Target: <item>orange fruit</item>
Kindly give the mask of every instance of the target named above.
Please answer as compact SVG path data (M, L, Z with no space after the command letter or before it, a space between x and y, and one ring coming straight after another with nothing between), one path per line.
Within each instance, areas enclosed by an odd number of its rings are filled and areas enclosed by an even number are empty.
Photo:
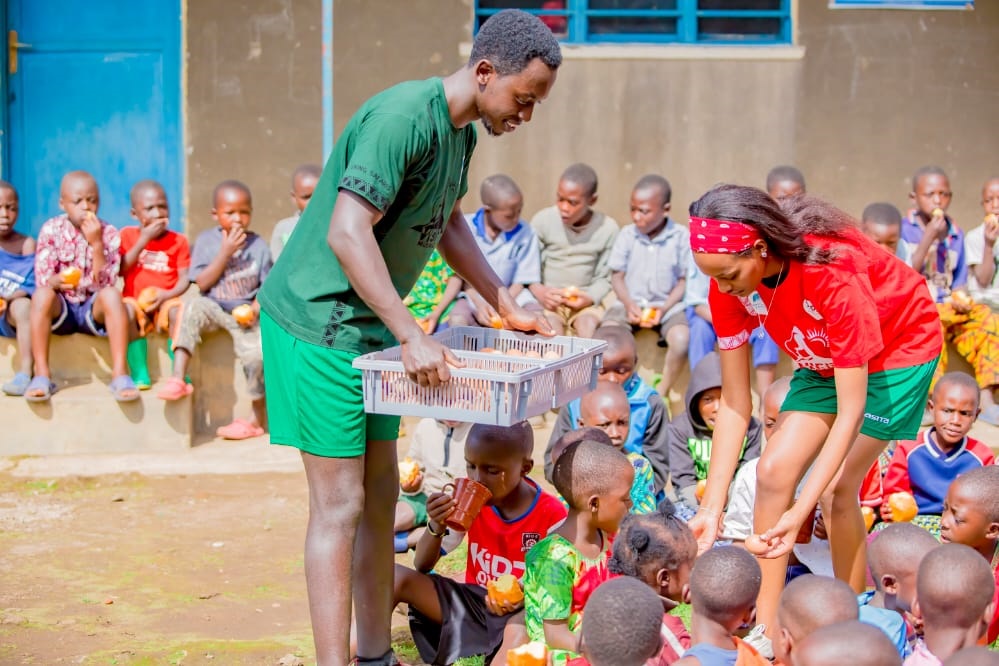
M525 356L524 352L516 348L509 348L505 353L505 355L513 357L521 357Z
M499 353L495 348L489 347L484 347L479 350L480 353L487 353L492 354Z
M504 326L502 318L497 315L490 318L490 325L495 329L503 329Z
M245 326L250 324L254 321L255 317L252 306L243 303L232 310L232 315L240 325Z
M524 353L525 357L529 358L538 359L542 358L541 354L535 350L529 350Z
M931 214L932 217L940 217L944 216L944 212L943 209L938 207L933 210Z
M661 317L661 313L659 309L654 307L647 307L642 310L641 317L639 325L643 327L652 327L659 323L659 318Z
M974 301L970 295L965 292L961 290L956 290L951 293L951 299L955 302L962 305L966 306L970 306L974 304Z
M73 287L77 287L82 276L82 272L81 269L75 266L70 266L63 269L60 274L62 281Z
M999 216L993 213L985 215L984 222L987 225L994 225L999 224Z
M918 513L918 507L912 494L904 491L893 493L889 496L889 505L891 512L892 521L897 522L910 522Z
M769 550L769 545L765 542L763 540L760 535L752 534L745 540L745 546L747 551L754 555L761 555L765 553Z
M501 603L505 602L514 605L519 604L524 598L523 591L515 576L511 574L505 574L487 582L487 593L492 600L496 603Z
M862 506L861 510L863 517L866 530L869 532L873 526L875 518L874 512L872 508L867 506Z
M149 309L159 294L160 290L156 286L151 286L143 289L139 294L136 300L139 307L143 310Z
M419 464L408 457L398 463L400 480L400 485L405 486L410 486L414 483L420 472L420 468Z
M702 479L697 482L695 489L695 497L699 502L703 499L706 487L706 479Z
M542 358L549 360L560 360L562 357L561 353L555 349L550 349L542 354Z
M7 302L4 298L0 298L0 315L1 315L6 311L7 307Z
M545 666L547 663L547 647L543 642L533 641L511 650L507 654L507 666Z

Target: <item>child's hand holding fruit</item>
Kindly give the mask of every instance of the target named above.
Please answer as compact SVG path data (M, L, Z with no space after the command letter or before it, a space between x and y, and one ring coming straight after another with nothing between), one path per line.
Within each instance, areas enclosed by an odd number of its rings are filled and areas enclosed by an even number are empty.
M524 594L520 582L511 574L504 574L496 579L488 581L485 600L488 611L494 615L500 616L509 614L520 610L524 604Z

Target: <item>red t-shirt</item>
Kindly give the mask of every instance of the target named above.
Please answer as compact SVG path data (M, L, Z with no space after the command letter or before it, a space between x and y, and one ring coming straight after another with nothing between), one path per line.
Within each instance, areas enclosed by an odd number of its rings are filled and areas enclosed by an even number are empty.
M123 296L135 298L145 288L151 286L168 290L176 286L178 278L178 271L188 269L191 265L189 244L187 238L181 234L168 230L162 237L151 240L140 253L136 265L123 275L124 281ZM137 243L141 227L133 226L120 229L120 252L123 257Z
M993 602L995 609L987 630L986 639L987 643L991 645L999 636L999 567L993 568L993 573L995 584L995 588L993 596Z
M839 253L831 263L818 266L790 260L786 268L786 277L774 290L762 283L750 297L739 297L721 293L715 281L711 281L709 301L720 349L736 349L748 341L751 333L762 322L770 336L787 352L797 367L807 368L827 377L832 376L835 367L852 368L868 363L869 373L930 363L940 354L943 341L938 312L925 287L925 280L914 270L856 231L843 240L812 236L806 237L810 245L834 249Z
M567 512L561 502L552 495L542 491L533 480L525 480L536 489L535 500L523 515L508 521L503 518L494 506L486 506L473 521L467 535L468 544L466 574L466 582L482 585L505 574L512 574L520 580L525 570L525 558L528 551L539 541L547 536L550 529L566 518Z

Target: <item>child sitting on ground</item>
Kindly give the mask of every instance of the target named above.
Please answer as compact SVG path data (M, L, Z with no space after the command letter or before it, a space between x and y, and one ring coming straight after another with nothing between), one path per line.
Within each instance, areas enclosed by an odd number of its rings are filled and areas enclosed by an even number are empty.
M194 391L184 380L190 361L203 332L226 329L233 339L234 351L242 366L254 415L249 420L239 419L217 429L216 435L225 439L240 440L264 435L266 425L266 411L257 294L272 266L270 252L265 241L249 229L252 213L252 198L249 188L239 181L227 180L217 185L213 193L212 217L219 225L199 235L193 246L190 277L201 293L185 304L173 346L175 357L173 373L158 394L160 399L171 401L180 399Z
M586 605L582 620L579 644L579 651L583 656L570 662L569 666L645 666L656 662L652 661L660 651L661 602L654 592L637 580L625 576L606 581L594 591Z
M650 174L641 178L631 192L630 209L633 224L624 227L617 236L610 255L611 283L618 302L608 309L603 321L618 322L637 328L649 328L657 331L666 350L662 379L657 388L662 396L667 397L687 361L689 330L683 307L687 268L690 260L689 231L669 218L671 191L670 183L660 175Z
M483 206L475 213L465 217L479 248L501 282L519 304L536 310L540 308L526 287L541 281L540 252L537 237L530 225L519 218L523 208L523 195L514 180L505 174L494 174L484 179L480 187L480 196ZM452 326L492 326L500 316L474 289L467 285L451 312L448 320Z
M529 640L545 642L551 651L552 666L562 666L577 651L581 614L590 594L609 576L608 564L611 540L631 507L630 492L634 475L633 467L621 452L598 442L584 440L568 446L555 463L553 474L554 487L570 504L566 520L528 552L524 577L525 607L525 622Z
M7 395L22 396L31 380L33 363L32 358L30 319L31 315L31 297L35 289L35 240L16 231L15 227L19 212L19 198L16 190L10 183L0 180L0 298L4 307L0 312L0 337L16 338L18 351L18 370L13 378L2 386L2 390Z
M566 334L571 329L580 337L592 337L604 313L601 303L611 290L608 259L620 226L614 219L592 208L597 200L597 174L589 165L579 163L569 166L561 176L557 188L557 205L540 210L530 222L537 235L541 254L541 282L528 286L558 334Z
M406 456L419 466L420 470L411 482L400 481L400 495L396 505L394 525L396 552L406 552L410 547L414 547L423 531L417 529L427 524L427 498L433 494L441 493L445 485L466 474L465 446L472 424L454 421L425 418L419 421L414 429L411 442Z
M595 427L605 432L611 440L613 446L624 453L633 466L635 474L631 491L632 507L631 512L640 514L655 511L657 503L654 482L653 470L648 460L642 455L623 451L625 440L628 433L630 413L627 395L619 384L606 380L598 381L596 388L581 398L578 427Z
M133 380L140 390L150 389L151 381L147 365L148 347L147 335L155 330L167 333L167 348L172 357L172 340L181 308L181 297L189 287L188 271L191 263L189 245L186 236L169 229L169 211L166 193L161 184L153 180L144 180L135 184L130 192L131 216L139 221L139 226L124 227L120 232L121 274L124 280L122 292L128 312L133 339L129 344L127 357Z
M410 605L410 629L422 659L428 664L450 664L460 658L475 655L491 657L500 645L505 625L511 614L520 609L521 603L496 602L487 594L486 585L502 575L511 574L518 578L524 573L524 557L567 513L555 497L543 491L528 475L532 468L533 431L529 424L522 422L508 427L475 424L469 432L464 454L469 477L487 487L493 495L473 521L467 533L468 551L464 584L430 572L442 554L442 540L449 551L457 546L464 535L457 533L457 539L447 539L449 531L443 523L456 506L451 496L442 492L431 494L427 501L428 524L416 547L413 570L398 564L395 568L394 600Z
M941 540L946 543L959 543L971 547L989 563L993 573L995 593L993 602L996 609L988 627L987 642L995 648L999 635L999 467L987 466L964 473L954 481L948 491L941 523Z
M636 578L652 589L660 597L663 614L661 621L662 648L647 666L667 666L678 660L691 645L690 635L680 618L669 613L681 603L689 602L689 587L690 573L697 554L697 544L692 533L683 521L678 518L672 504L667 500L660 505L659 510L651 514L629 516L623 522L615 541L608 566L611 573Z
M435 332L447 318L460 292L463 282L448 265L439 251L435 248L413 287L402 301L427 334Z
M692 507L698 506L699 501L696 497L696 488L698 481L706 479L710 461L714 426L721 404L721 368L719 354L713 352L703 358L693 370L685 398L687 408L685 412L673 418L668 427L669 467L675 492L681 501ZM751 416L740 459L739 466L760 456L762 444L760 421Z
M115 286L120 268L120 237L115 227L97 217L100 201L97 183L88 172L72 171L61 180L59 204L64 213L45 221L39 233L35 261L36 290L32 298L31 329L35 375L24 391L25 399L32 402L47 402L56 389L49 367L49 334L68 335L78 332L108 338L112 364L111 392L118 402L139 400L139 393L129 373L126 356L129 339L128 318L121 294Z
M847 621L820 628L806 638L797 650L793 666L843 666L847 664L851 666L900 666L902 662L889 641L878 629L858 621Z
M755 618L756 598L759 592L762 574L755 558L743 549L730 546L720 546L709 550L697 558L691 571L690 588L692 611L691 630L694 645L675 663L679 666L719 666L752 665L767 666L770 662L759 655L754 648L735 635L752 626Z
M276 223L272 232L270 247L272 261L276 262L299 220L301 214L311 198L321 173L321 167L314 164L304 164L297 167L292 174L290 196L296 208L295 214Z
M655 490L658 495L667 487L670 472L667 444L668 415L663 401L656 391L645 383L635 370L637 362L637 350L634 337L626 328L613 326L600 326L593 335L595 339L607 342L598 378L620 384L627 395L630 410L628 432L623 448L624 452L643 455L651 463L655 478ZM561 408L545 452L545 477L551 482L553 465L551 451L553 444L568 432L580 426L580 399L576 399Z
M994 456L989 447L968 435L979 413L979 389L973 377L961 372L950 372L941 377L934 388L929 403L935 425L920 433L916 441L902 441L898 443L884 480L884 502L881 508L881 518L885 521L892 521L890 495L897 492L909 492L915 497L919 514L913 521L938 537L940 532L940 518L948 488L954 479L963 472L993 464Z
M773 643L774 653L777 663L787 666L792 666L794 652L805 638L819 628L845 621L858 619L858 606L853 590L844 582L834 578L808 574L797 577L787 584L781 595L777 611L777 624Z
M989 566L972 548L961 544L945 544L928 553L920 564L917 576L916 610L923 622L923 637L916 644L911 655L904 662L905 666L940 666L941 662L962 648L975 645L985 636L994 608L993 597L995 585Z
M910 523L893 523L873 536L867 548L867 561L874 588L860 594L857 598L860 608L860 620L880 628L892 642L902 659L909 655L915 639L914 631L910 632L907 618L911 616L916 594L916 579L919 566L925 556L940 544L927 531Z

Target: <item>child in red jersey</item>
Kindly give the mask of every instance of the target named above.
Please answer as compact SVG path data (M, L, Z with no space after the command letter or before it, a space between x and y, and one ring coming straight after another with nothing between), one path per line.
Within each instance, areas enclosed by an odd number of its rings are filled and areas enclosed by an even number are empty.
M915 438L942 343L939 318L921 276L862 235L856 222L834 206L803 194L785 198L779 204L762 191L749 187L719 184L691 205L691 243L695 264L712 279L709 302L721 352L722 398L713 438L712 462L701 508L690 524L703 549L713 543L751 414L749 337L761 324L797 365L774 434L759 462L754 516L755 548L762 553L763 578L758 607L759 622L772 626L786 572L787 558L800 528L822 495L835 574L859 592L865 588L865 531L857 494L862 481L889 440ZM811 469L795 502L795 490L810 465Z
M526 553L567 515L557 498L541 490L538 485L527 477L532 468L533 430L529 424L524 422L508 427L474 425L468 435L465 451L468 477L486 486L493 496L474 520L467 534L468 553L464 584L430 572L443 553L442 540L450 551L462 540L451 539L443 523L455 505L450 495L436 492L427 499L428 524L416 547L414 559L415 570L399 565L395 567L394 600L410 606L410 627L422 660L432 664L450 664L460 658L479 654L491 657L501 644L506 621L523 605L497 604L487 595L486 584L504 574L512 574L519 579L524 574Z

